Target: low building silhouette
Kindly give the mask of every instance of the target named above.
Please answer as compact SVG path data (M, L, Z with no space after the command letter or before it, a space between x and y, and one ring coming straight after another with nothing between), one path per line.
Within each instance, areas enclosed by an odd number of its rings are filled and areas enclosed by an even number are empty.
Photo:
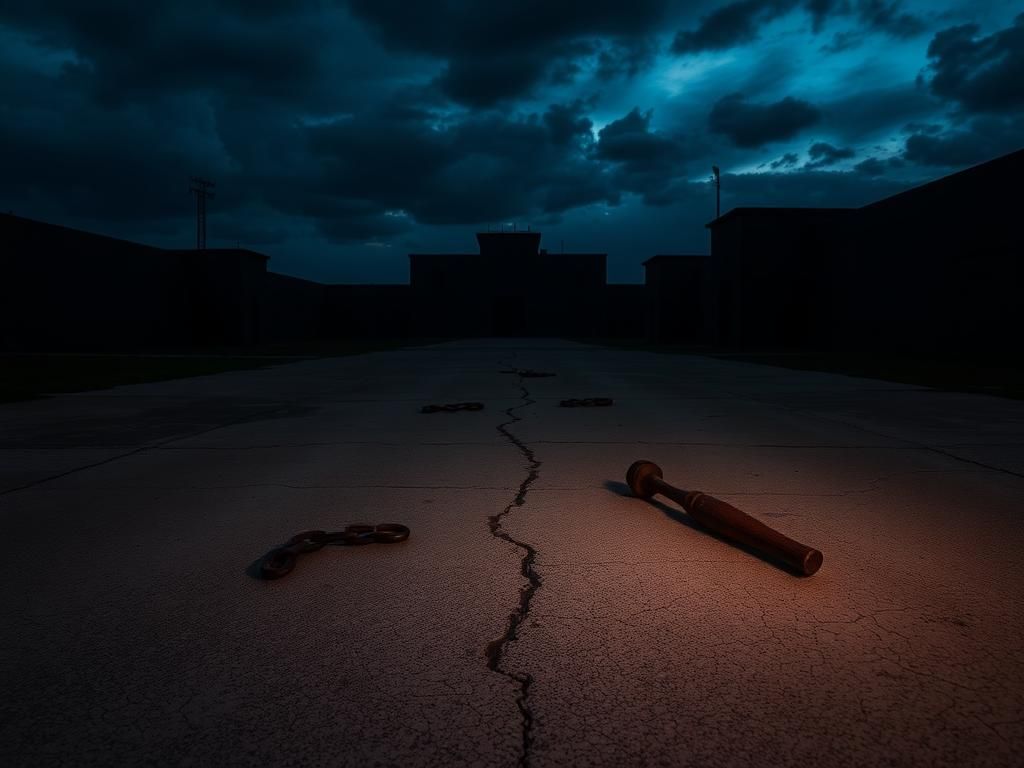
M0 266L5 278L0 285L0 351L79 351L234 346L312 339L555 335L592 336L616 334L641 336L644 330L641 286L606 286L604 254L550 254L539 248L541 234L530 232L478 233L479 254L410 254L410 285L328 285L267 271L268 256L245 249L166 250L6 214L0 216Z
M138 347L250 342L257 335L258 311L266 266L266 256L241 249L194 251L167 250L0 213L0 350L100 350Z
M268 256L245 249L176 250L162 249L0 213L0 349L7 351L97 350L240 345L326 338L512 336L647 337L660 342L750 348L818 350L879 350L934 355L1004 357L1019 346L1024 320L1020 297L1024 232L1018 220L1024 149L860 208L736 208L710 223L711 256L657 255L645 261L645 285L607 285L605 253L551 254L540 247L540 232L478 232L478 253L410 254L410 283L405 285L327 285L267 271Z
M707 290L708 270L711 259L706 255L657 255L643 262L645 270L644 302L645 306L645 336L651 340L666 343L697 344L707 341L708 332L704 298Z
M708 225L711 231L711 255L705 301L706 328L711 344L727 347L766 347L802 348L822 343L818 335L827 330L820 321L830 301L829 272L838 243L843 242L856 217L855 209L829 208L771 208L742 207L732 209Z
M172 250L165 253L177 260L184 272L185 306L187 317L187 343L191 345L216 346L253 344L263 340L266 322L262 315L266 310L267 272L268 256L246 249L206 249L202 250Z
M99 351L150 348L177 348L248 345L262 341L285 340L321 333L326 286L267 272L268 256L246 249L177 250L160 248L0 213L0 351Z
M708 342L722 347L830 350L884 350L929 355L1004 356L1024 330L1019 294L1024 233L1017 219L1020 209L1019 179L1024 171L1023 149L857 209L829 208L735 208L710 223L712 247L704 299ZM683 283L677 278L664 292L681 294Z
M1024 333L1024 306L1021 301L1021 289L1024 284L1024 227L1020 221L1024 200L1020 187L1024 173L1024 149L862 207L853 236L837 244L833 284L832 346L862 349L880 346L894 351L1019 360L1018 348Z
M527 232L478 232L479 254L410 254L410 280L415 328L426 336L596 336L602 332L606 277L606 254L550 254L540 247L541 233Z

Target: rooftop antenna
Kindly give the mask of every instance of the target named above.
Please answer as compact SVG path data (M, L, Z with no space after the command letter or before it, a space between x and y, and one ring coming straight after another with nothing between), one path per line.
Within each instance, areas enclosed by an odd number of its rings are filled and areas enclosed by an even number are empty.
M206 200L216 196L211 190L216 184L209 180L198 177L190 177L190 192L194 194L196 199L196 250L206 250Z
M716 165L712 165L713 177L713 181L716 191L716 219L720 217L720 168Z

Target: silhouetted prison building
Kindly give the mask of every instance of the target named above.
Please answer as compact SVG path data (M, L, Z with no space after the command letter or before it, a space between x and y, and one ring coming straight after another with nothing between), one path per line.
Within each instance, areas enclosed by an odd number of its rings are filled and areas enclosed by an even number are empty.
M184 311L187 316L186 325L187 331L186 342L192 345L246 345L256 343L263 339L265 322L262 313L266 311L267 269L268 256L245 249L210 249L206 250L177 250L169 252L183 265L185 273Z
M831 299L828 283L837 243L842 242L851 228L857 212L852 209L824 208L763 208L742 207L732 209L708 225L711 230L711 255L706 313L715 344L728 347L776 347L801 348L819 345L829 330L822 323L822 315Z
M1022 359L1019 350L1024 332L1024 303L1021 298L1024 281L1024 224L1021 219L1024 208L1024 149L869 205L861 209L857 232L845 243L840 243L833 284L840 287L832 307L835 344L864 348L879 344L897 351L945 352L959 355Z
M1021 201L1020 180L1024 171L1024 149L857 209L787 208L735 208L709 224L712 244L704 301L708 342L719 346L839 350L874 349L920 354L993 355L1004 357L1019 345L1024 325L1020 299L1024 229L1020 224Z
M548 254L539 248L540 233L479 233L479 254L410 255L411 285L328 285L266 271L268 256L244 249L175 250L158 248L4 214L0 220L0 349L7 351L65 350L82 351L233 346L312 339L380 337L456 337L490 335L642 335L644 308L639 286L606 286L604 254Z
M174 250L163 249L0 213L0 350L92 350L229 345L242 345L283 337L305 335L319 322L324 286L266 272L267 256L245 249Z
M644 286L606 284L606 254L548 254L536 232L478 233L479 254L411 254L409 285L327 285L268 272L266 255L243 249L167 250L0 213L0 350L90 350L202 346L233 346L272 341L351 337L440 337L538 335L587 337L647 335L657 341L742 348L873 349L932 355L1015 357L1024 327L1021 259L1024 249L1019 181L1024 173L1024 149L858 209L736 208L710 223L711 256L656 256L646 261Z
M330 320L327 309L330 286L303 279L265 271L263 278L263 287L257 309L259 317L256 326L259 332L257 342L285 342L303 339L320 338L326 334Z
M643 262L645 270L644 299L645 336L651 340L668 343L699 344L706 341L708 335L705 305L706 284L710 258L706 255L657 255Z
M134 346L157 340L166 344L182 343L189 329L187 268L174 252L34 221L0 213L0 349L72 349L97 346L101 340L115 340L110 346Z
M605 330L603 317L606 282L606 254L550 254L540 247L541 234L536 232L489 232L477 234L479 254L410 254L410 280L415 328L424 336L597 336Z

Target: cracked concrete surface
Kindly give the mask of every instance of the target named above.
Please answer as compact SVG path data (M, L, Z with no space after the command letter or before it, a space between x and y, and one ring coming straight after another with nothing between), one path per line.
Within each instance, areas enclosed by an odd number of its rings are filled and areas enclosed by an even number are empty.
M556 341L479 340L86 393L0 407L0 526L7 546L1 567L0 760L7 765L108 764L513 765L1014 765L1024 744L1024 524L1024 403L726 361L610 350ZM822 571L807 580L793 576L701 532L671 507L625 497L624 471L637 457L658 461L670 482L716 494L826 554ZM257 557L299 530L356 522L406 522L413 534L403 545L328 549L304 557L281 582L256 582L245 571ZM482 412L421 415L422 403L485 401ZM562 397L614 396L612 409L560 409ZM497 373L512 360L517 368L557 371L554 378L521 380Z
M516 672L508 670L502 662L510 643L516 642L520 629L529 617L530 606L535 593L543 585L534 565L538 554L535 547L508 534L502 522L517 508L524 505L530 488L539 477L541 464L530 447L517 438L512 430L513 425L522 420L515 412L535 403L523 383L523 377L519 377L522 390L522 404L505 410L509 420L497 425L497 431L518 449L527 463L525 475L513 500L498 514L489 517L488 524L492 535L517 547L522 551L521 572L525 582L520 588L519 602L510 614L505 632L486 646L485 653L490 669L516 682L520 687L517 704L522 716L522 750L519 761L520 766L529 766L533 739L533 714L529 701L529 692L533 679L529 672Z

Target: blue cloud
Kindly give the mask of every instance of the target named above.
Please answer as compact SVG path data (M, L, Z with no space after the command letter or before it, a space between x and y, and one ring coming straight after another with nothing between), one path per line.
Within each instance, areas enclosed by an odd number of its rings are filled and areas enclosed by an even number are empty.
M776 102L765 104L749 102L743 94L736 93L725 96L715 103L709 115L708 122L710 131L728 136L737 147L758 148L767 144L791 138L821 119L820 111L810 103L788 96Z

